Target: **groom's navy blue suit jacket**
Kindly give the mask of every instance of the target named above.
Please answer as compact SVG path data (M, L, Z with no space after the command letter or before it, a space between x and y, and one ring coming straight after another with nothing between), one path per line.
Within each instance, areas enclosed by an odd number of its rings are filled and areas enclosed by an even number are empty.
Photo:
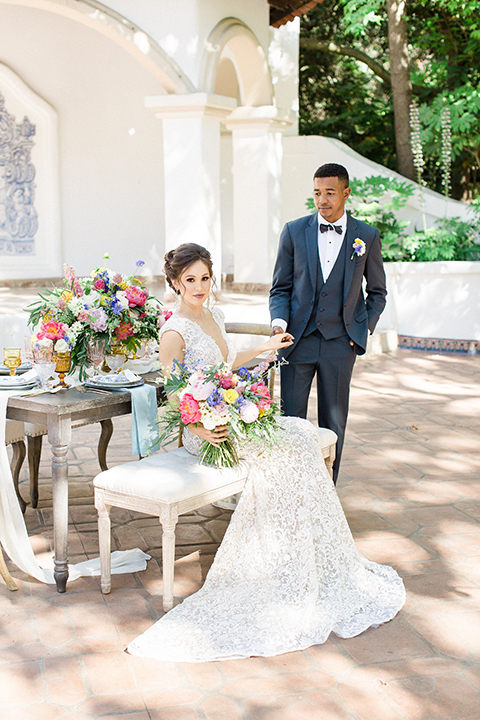
M281 353L286 358L300 339L310 318L315 301L315 292L317 284L318 251L318 214L315 213L287 223L281 234L270 294L270 309L271 319L282 318L287 322L287 329L295 338L294 344ZM357 354L365 354L368 332L372 333L386 304L386 289L379 234L377 229L361 221L357 220L347 213L347 225L344 241L346 248L343 290L343 318L347 335L354 341ZM356 255L352 258L354 242L358 237L366 243L365 253L361 256ZM366 280L366 298L363 292L362 283L364 276Z

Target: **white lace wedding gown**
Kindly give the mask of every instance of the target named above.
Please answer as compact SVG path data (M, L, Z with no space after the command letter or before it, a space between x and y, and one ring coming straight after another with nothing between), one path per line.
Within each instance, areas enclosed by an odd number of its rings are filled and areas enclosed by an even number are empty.
M241 455L251 461L251 469L245 488L202 588L173 609L127 647L130 654L170 661L200 662L282 654L325 642L332 631L342 638L353 637L370 627L390 621L406 602L403 582L393 569L364 559L358 553L332 481L326 470L316 430L308 421L296 418L281 418L282 435L279 446L267 455L257 443L242 446ZM219 347L196 323L174 315L165 324L161 331L175 330L183 337L186 349L210 365L223 361ZM223 313L214 307L212 313L222 332L228 348L228 363L234 362L235 350L224 330ZM186 430L183 444L190 453L198 454L199 438Z

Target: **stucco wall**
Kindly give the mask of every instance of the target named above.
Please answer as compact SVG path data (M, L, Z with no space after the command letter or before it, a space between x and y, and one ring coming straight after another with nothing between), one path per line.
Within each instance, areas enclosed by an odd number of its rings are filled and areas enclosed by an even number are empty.
M480 319L478 311L480 304L480 262L441 261L443 262L385 263L388 293L386 310L379 319L378 331L393 329L400 335L428 338L436 338L466 340L480 340Z
M210 32L223 18L234 17L244 22L257 37L266 52L269 44L269 8L267 0L221 0L221 2L209 0L137 0L107 0L105 4L134 22L153 38L179 65L198 89L203 89L200 85L201 64L199 60L206 45Z
M61 215L61 231L63 242L63 257L59 259L74 265L80 273L88 272L93 265L100 262L105 251L110 253L112 266L126 271L134 268L135 261L140 258L146 261L148 271L156 274L160 272L164 244L163 229L163 188L161 123L144 107L144 96L163 92L163 88L132 58L109 39L82 25L49 12L23 7L0 4L0 60L15 72L38 94L56 110L58 119ZM31 277L19 271L16 277Z

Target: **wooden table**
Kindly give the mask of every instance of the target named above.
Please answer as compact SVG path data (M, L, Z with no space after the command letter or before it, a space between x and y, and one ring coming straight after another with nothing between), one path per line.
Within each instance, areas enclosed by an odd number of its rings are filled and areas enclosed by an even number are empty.
M10 396L7 409L7 418L46 425L48 429L48 440L52 448L52 473L54 552L54 575L58 593L65 593L68 576L68 559L67 542L68 520L68 470L67 453L71 438L72 423L97 422L131 413L131 397L128 391L116 391L107 395L93 392L80 392L74 388L54 394L44 394L30 397ZM163 386L157 386L157 399L163 398ZM146 380L153 380L157 375L152 373Z

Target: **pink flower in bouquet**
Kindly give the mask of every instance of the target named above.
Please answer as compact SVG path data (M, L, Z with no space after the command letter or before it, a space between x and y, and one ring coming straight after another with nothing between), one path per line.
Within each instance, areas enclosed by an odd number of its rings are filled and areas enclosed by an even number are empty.
M233 377L233 375L231 372L225 375L220 375L218 378L220 386L224 389L227 390L233 387L235 384Z
M121 274L117 273L113 276L112 280L116 285L120 285L121 282L122 284L123 279Z
M62 297L59 297L58 301L57 299L57 305L58 309L63 310L65 310L67 306L67 304L63 298Z
M265 372L268 368L270 363L266 362L261 362L259 365L254 368L253 372L256 373L261 374Z
M84 322L85 323L90 321L90 314L86 309L82 309L78 315L76 319L80 322Z
M180 400L179 404L179 408L181 415L181 419L182 423L186 424L199 422L201 419L201 414L198 403L192 395L185 393Z
M116 338L122 340L126 340L134 334L134 329L132 323L129 321L125 322L122 322L116 327L115 332Z
M87 315L87 319L90 323L90 325L94 331L98 332L102 332L106 331L107 327L107 318L106 314L104 310L100 308L96 309L93 309L89 311L85 311Z
M59 322L53 321L48 321L41 324L39 333L37 331L37 338L40 339L46 338L54 340L62 339L67 331L67 326L63 323Z
M95 289L103 291L105 290L105 285L104 281L99 278L98 278L94 281L94 285Z
M268 399L271 403L270 394L268 388L263 382L252 383L249 389L256 395Z
M64 264L64 272L65 278L70 289L73 285L73 290L76 296L80 296L84 294L84 290L77 278L74 269L68 265Z
M256 403L259 410L263 410L265 411L269 410L270 407L273 401L269 398L263 398L263 397Z
M170 310L163 310L158 316L157 320L157 324L158 328L162 328L166 321L172 316L173 312Z
M146 302L148 295L144 289L133 286L129 286L125 289L125 293L128 300L130 308L137 306L143 306Z
M215 384L212 382L204 382L203 380L199 380L190 387L192 397L193 396L197 401L206 400L215 389Z
M259 409L254 403L250 402L245 402L242 406L240 410L240 415L243 421L248 424L252 423L256 421L259 415Z

